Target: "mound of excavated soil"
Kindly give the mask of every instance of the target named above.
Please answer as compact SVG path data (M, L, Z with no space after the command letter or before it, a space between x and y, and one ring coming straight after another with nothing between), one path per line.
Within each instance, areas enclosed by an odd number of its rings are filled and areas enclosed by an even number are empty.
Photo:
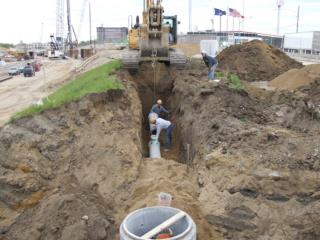
M169 119L174 123L173 148L179 147L177 162L166 159L143 159L141 145L148 143L142 139L142 111L146 115L151 105L153 84L149 69L143 69L139 74L131 76L126 73L119 74L126 89L87 96L81 100L30 118L22 119L0 129L0 239L9 240L31 239L84 240L112 240L119 239L118 233L119 225L128 213L136 209L157 204L157 193L164 191L173 195L173 206L188 212L197 223L198 239L203 240L238 239L271 239L275 240L292 239L320 239L320 180L319 121L314 119L311 114L304 114L306 101L289 91L274 91L278 96L254 97L247 92L230 89L222 80L219 84L208 82L203 65L190 64L186 70L176 71L162 66L159 70L157 82L161 87L155 97L162 97L166 106L170 111ZM319 99L319 88L313 89L309 86L299 90L299 94L313 99Z
M307 114L299 115L305 112L303 100L294 97L280 96L278 101L271 102L252 97L244 91L237 92L222 85L216 85L206 81L206 76L192 68L184 73L179 73L179 79L175 82L172 95L170 99L172 116L179 125L182 144L181 151L185 152L189 143L190 149L190 161L196 172L199 188L199 200L201 208L210 224L223 233L225 239L320 239L320 233L318 225L320 218L320 180L319 176L320 166L320 157L318 136L320 123Z
M122 204L123 200L130 197L129 184L137 177L141 159L140 129L141 123L141 107L139 98L133 87L127 85L127 91L116 90L105 93L89 95L81 100L30 118L26 118L0 128L0 239L11 240L28 239L32 240L45 239L78 240L87 239L94 240L113 239L118 230L114 217L118 204Z
M235 45L225 49L218 55L219 66L218 66L221 70L230 72L236 74L240 76L242 80L253 81L268 81L273 79L277 76L293 68L301 68L302 64L294 60L287 56L284 52L265 43L257 40L256 40L238 45Z
M177 49L178 48L183 51L183 52L186 56L191 57L195 55L200 54L200 46L199 44L185 43L180 43L177 45Z
M302 86L305 86L310 84L317 80L320 80L320 64L312 64L314 65L309 65L300 69L292 69L287 72L284 73L268 83L269 86L284 90L285 89L290 90L294 90Z

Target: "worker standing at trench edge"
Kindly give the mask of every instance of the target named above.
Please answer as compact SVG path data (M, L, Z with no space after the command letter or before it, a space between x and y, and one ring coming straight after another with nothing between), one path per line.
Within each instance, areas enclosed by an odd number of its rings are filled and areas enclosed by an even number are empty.
M218 65L218 62L216 58L207 54L205 51L203 51L201 52L203 59L203 60L207 67L209 68L208 73L208 79L210 80L214 80L215 76L215 71Z
M164 128L166 131L166 140L165 151L166 151L170 150L171 146L171 142L173 125L170 121L165 120L161 118L157 118L153 117L151 118L150 119L150 124L155 124L156 128L156 138L158 141L161 132Z

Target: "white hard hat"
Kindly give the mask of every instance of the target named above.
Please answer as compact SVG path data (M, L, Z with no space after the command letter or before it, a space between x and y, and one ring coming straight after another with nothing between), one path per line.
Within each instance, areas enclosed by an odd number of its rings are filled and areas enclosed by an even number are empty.
M149 119L150 124L151 123L155 123L157 119L157 117L155 116L151 116Z

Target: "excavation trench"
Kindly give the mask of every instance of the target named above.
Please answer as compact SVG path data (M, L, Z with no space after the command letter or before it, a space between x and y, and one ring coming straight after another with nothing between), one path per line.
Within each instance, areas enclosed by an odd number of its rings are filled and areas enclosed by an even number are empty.
M187 163L190 159L188 148L189 144L180 137L183 130L180 125L178 117L175 110L179 107L179 102L173 100L172 96L175 81L179 75L177 70L167 67L165 64L157 63L155 68L156 74L154 74L154 70L150 64L144 64L138 73L129 76L130 80L136 83L141 103L142 104L143 118L141 129L142 136L143 152L144 157L149 157L149 152L148 145L150 138L150 133L149 129L148 116L153 105L157 99L161 99L165 108L169 110L169 114L165 114L161 117L172 122L174 126L172 134L172 149L168 152L164 152L163 147L165 143L165 131L162 132L159 140L162 147L161 152L162 158L173 160L182 163Z

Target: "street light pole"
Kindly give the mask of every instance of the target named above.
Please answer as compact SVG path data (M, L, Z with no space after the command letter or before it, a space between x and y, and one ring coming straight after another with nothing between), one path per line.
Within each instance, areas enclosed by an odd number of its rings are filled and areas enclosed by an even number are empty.
M192 32L192 0L189 0L189 32Z

